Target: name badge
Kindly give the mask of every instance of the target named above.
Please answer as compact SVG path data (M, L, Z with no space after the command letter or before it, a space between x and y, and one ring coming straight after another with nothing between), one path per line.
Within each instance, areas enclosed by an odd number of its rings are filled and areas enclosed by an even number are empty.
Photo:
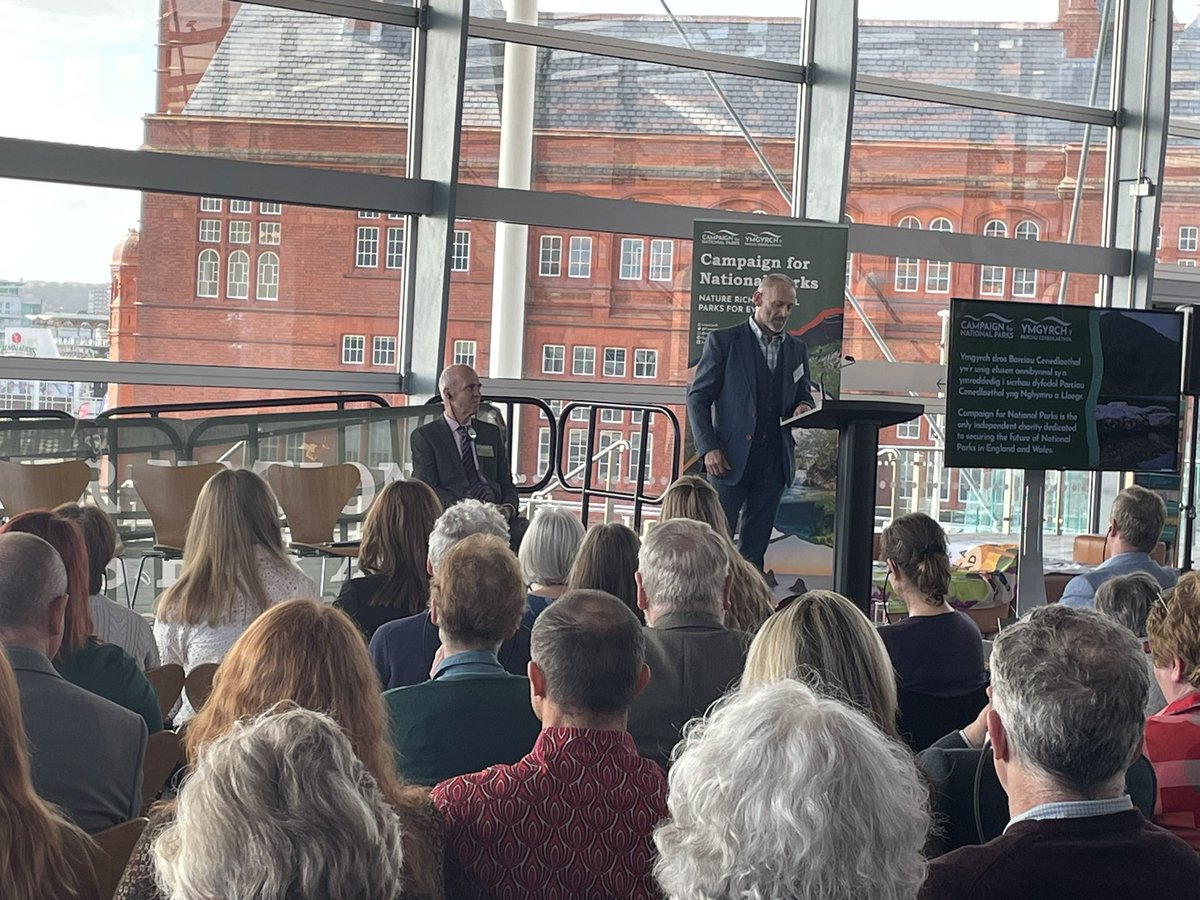
M793 382L797 383L804 377L806 369L804 363L802 363L793 371Z
M477 444L475 449L478 456L481 457L486 457L490 458L495 456L495 451L493 447L489 445L479 445Z

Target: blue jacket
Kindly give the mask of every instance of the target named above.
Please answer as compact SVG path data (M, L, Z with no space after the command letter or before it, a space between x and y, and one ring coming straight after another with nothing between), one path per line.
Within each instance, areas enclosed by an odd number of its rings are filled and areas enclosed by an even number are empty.
M687 397L688 417L697 451L701 456L715 449L723 450L732 471L720 483L737 484L743 476L756 429L756 391L757 369L754 355L762 352L748 322L709 333ZM814 404L807 348L803 341L785 333L778 363L785 373L779 417L789 417L800 403ZM780 452L784 458L785 484L790 484L794 474L794 439L789 428L778 428Z
M1060 601L1064 606L1095 608L1095 592L1104 582L1116 576L1144 572L1155 578L1163 589L1174 586L1178 577L1175 572L1154 562L1147 553L1133 551L1118 554L1107 559L1090 572L1075 577L1067 583Z

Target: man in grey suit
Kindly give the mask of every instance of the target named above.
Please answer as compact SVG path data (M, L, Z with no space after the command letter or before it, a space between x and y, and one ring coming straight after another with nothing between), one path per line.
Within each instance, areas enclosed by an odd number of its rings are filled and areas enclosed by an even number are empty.
M94 833L137 816L141 810L142 768L148 732L143 718L60 678L50 661L60 648L67 597L67 574L57 551L41 538L21 533L0 534L0 639L16 677L30 757L33 785L42 798L62 808L83 830Z
M796 299L796 286L788 275L775 273L764 276L753 296L754 312L747 322L709 333L687 397L688 418L698 454L702 454L706 471L721 500L731 534L738 533L740 553L761 570L782 492L793 480L795 466L792 430L779 427L779 420L814 407L807 346L784 330Z
M676 518L654 527L643 543L639 554L638 603L645 613L646 662L651 672L650 682L631 707L628 727L641 755L655 760L665 768L685 722L701 714L741 677L750 638L746 633L727 629L723 623L730 582L730 563L726 542L705 523Z

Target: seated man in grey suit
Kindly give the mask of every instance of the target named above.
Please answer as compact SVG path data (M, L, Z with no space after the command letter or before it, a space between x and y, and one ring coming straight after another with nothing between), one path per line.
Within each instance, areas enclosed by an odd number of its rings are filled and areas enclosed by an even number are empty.
M750 638L746 633L727 629L723 623L730 582L730 563L725 542L707 524L687 519L676 519L657 525L644 540L639 554L638 603L645 613L646 662L651 672L650 682L631 707L628 728L641 754L666 766L685 722L699 715L741 677Z
M51 663L61 644L67 596L67 575L60 556L51 545L36 536L20 533L0 534L0 639L16 676L29 750L33 784L42 798L61 807L82 829L94 833L139 815L142 803L142 763L148 737L143 718L60 678Z
M509 522L510 544L515 550L529 523L518 516L518 496L512 481L509 454L497 426L475 419L481 402L481 385L477 374L470 366L452 365L443 370L439 378L439 393L445 404L442 418L416 429L411 436L411 452L414 477L432 486L445 508L467 498L495 504Z

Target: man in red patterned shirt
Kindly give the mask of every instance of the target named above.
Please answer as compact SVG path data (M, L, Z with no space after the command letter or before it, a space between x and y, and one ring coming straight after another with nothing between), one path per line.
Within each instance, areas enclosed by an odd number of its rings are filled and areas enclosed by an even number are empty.
M585 900L589 898L655 898L661 896L652 876L654 852L650 835L666 814L666 779L659 765L640 757L626 727L629 705L650 678L641 626L630 610L613 596L593 589L567 592L538 617L532 633L529 673L532 706L543 726L532 752L514 765L501 765L445 781L435 787L431 797L446 819L447 888L451 897L477 897L498 900Z

